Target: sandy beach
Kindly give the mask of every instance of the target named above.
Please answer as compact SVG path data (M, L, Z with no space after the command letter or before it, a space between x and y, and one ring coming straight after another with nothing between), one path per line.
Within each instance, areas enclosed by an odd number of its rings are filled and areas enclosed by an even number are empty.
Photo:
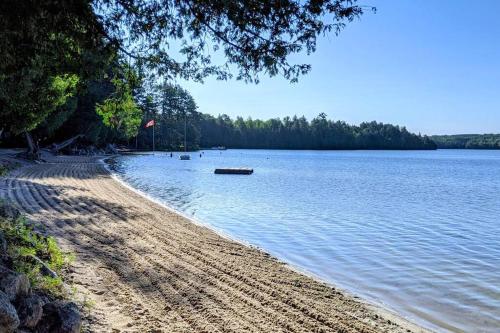
M14 203L32 220L39 223L55 236L63 249L75 253L76 259L69 274L69 282L74 285L80 298L85 298L91 306L84 328L89 332L425 332L422 328L379 308L372 306L328 285L301 274L262 251L232 241L134 192L113 179L99 159L94 157L52 157L47 163L27 165L13 171L1 184L2 196Z

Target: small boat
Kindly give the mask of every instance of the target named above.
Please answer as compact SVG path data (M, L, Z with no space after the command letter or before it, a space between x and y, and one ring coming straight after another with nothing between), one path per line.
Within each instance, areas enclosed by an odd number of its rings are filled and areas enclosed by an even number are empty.
M253 169L249 168L218 168L214 170L215 175L216 174L238 174L249 175L253 173Z
M190 160L190 155L180 155L180 160Z
M228 149L224 146L215 146L210 148L212 149L210 150L224 150Z

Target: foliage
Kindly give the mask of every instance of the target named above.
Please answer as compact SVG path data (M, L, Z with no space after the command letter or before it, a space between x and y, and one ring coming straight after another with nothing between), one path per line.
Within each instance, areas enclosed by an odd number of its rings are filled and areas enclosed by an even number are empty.
M14 270L24 273L27 275L33 288L38 289L51 295L58 296L64 295L62 280L59 275L62 269L73 260L73 256L62 252L58 246L54 238L42 236L34 231L32 227L28 225L24 217L12 218L2 216L0 219L0 230L6 238L8 246L8 253L13 260ZM41 274L41 265L32 259L33 255L44 261L50 269L58 273L58 277L52 277Z
M126 138L129 138L137 135L139 126L141 122L141 111L133 99L131 90L128 83L116 78L112 80L115 88L115 92L101 104L96 105L96 113L101 116L104 124L109 127L122 132Z
M75 94L77 84L79 79L76 75L67 74L51 77L47 79L29 77L29 72L25 77L16 84L9 78L0 81L0 105L4 101L9 100L3 107L0 117L3 122L10 125L10 131L17 134L26 131L32 130L37 126L49 115L57 109L63 106L69 98ZM33 80L39 81L36 84Z
M88 51L104 50L101 41L94 33L98 24L90 4L86 1L44 1L34 0L24 1L6 0L0 2L0 57L0 125L14 134L34 129L49 115L66 102L67 98L73 95L78 82L99 66L95 65L97 57L88 57Z
M361 15L364 8L355 4L357 0L286 0L271 0L267 1L247 0L207 0L203 1L193 0L176 1L170 0L143 1L139 0L95 0L94 4L107 39L124 53L169 78L180 76L186 79L201 80L208 75L214 75L221 80L231 77L231 70L238 69L236 78L248 81L258 81L258 73L263 72L271 76L281 75L294 82L299 75L309 72L310 66L306 64L291 64L288 59L290 55L303 52L308 54L316 50L317 36L330 32L339 33L346 23ZM213 58L217 59L220 64L214 64Z
M438 148L451 149L500 149L500 134L469 134L467 135L435 135L430 138L437 143Z
M144 111L143 125L152 119L156 120L155 131L155 148L162 150L177 150L183 148L184 129L186 125L186 139L189 150L201 147L224 146L230 148L310 149L436 149L435 143L426 136L416 135L407 131L405 127L402 127L374 122L366 122L354 127L341 121L333 121L328 119L324 113L309 121L304 117L286 117L282 119L256 120L238 117L234 120L226 115L213 116L199 113L195 102L190 94L179 86L170 84L164 84L157 87L153 94L148 94L141 104ZM145 128L141 126L136 143L139 149L152 149L152 128Z
M47 135L44 142L49 143L55 141L62 141L78 133L84 134L87 141L92 144L97 145L112 141L119 136L118 132L105 125L102 120L102 117L97 114L96 110L96 106L102 103L113 95L115 88L110 78L113 73L109 68L109 74L100 78L88 81L85 85L86 89L82 91L77 97L75 111L70 114L67 113L67 119L54 131L52 135ZM44 130L43 133L50 134Z
M59 128L73 115L77 108L79 96L75 95L67 99L65 104L58 108L44 119L37 127L33 132L39 138L44 139L52 137Z
M85 95L82 91L89 82L99 80L109 58L116 55L119 60L126 57L147 72L168 78L179 77L200 81L208 75L214 75L220 79L228 79L235 70L239 79L258 82L258 74L281 75L292 81L310 70L310 65L289 63L289 55L301 52L310 53L315 51L317 36L332 31L337 34L347 23L363 13L363 8L356 5L356 0L263 1L245 0L228 1L224 0L195 1L191 0L50 0L5 0L0 2L0 112L0 129L16 134L42 126L41 135L49 136L75 113L80 111L75 105L74 94ZM99 111L107 124L127 137L134 136L138 113L130 93L117 84L115 95L100 104Z
M9 169L5 166L1 164L0 165L0 177L4 176L8 173Z
M69 99L65 105L50 116L33 132L40 139L42 144L49 144L55 141L62 141L77 134L84 134L86 143L103 146L107 143L117 141L126 141L128 137L136 135L141 119L142 111L136 103L138 99L135 92L142 84L135 70L115 57L111 57L104 65L102 74L83 83L79 93L73 98Z
M165 83L155 87L154 93L148 95L141 105L144 111L143 124L140 130L137 144L146 149L152 149L152 128L145 128L144 125L150 120L155 119L155 145L158 149L173 150L184 149L184 132L186 129L186 139L187 149L197 149L200 137L200 131L198 125L200 115L197 111L197 106L193 98L188 91L177 85Z
M223 146L230 148L260 148L283 149L436 149L435 145L428 137L412 134L402 127L374 122L365 122L358 126L350 125L342 121L328 120L325 114L321 114L310 122L304 117L290 117L271 119L266 121L249 119L245 120L239 117L234 120L225 115L215 117L208 115L202 115L200 125L202 135L200 144L204 147Z
M430 138L408 132L405 127L402 127L374 122L365 122L358 126L350 125L342 121L328 120L324 113L309 121L304 117L286 117L282 119L256 120L238 117L234 120L226 115L214 116L193 112L188 121L190 128L187 132L188 146L193 149L199 146L203 147L224 146L228 148L299 149L436 149L436 145ZM157 132L168 134L164 137L156 138L156 147L160 149L175 149L180 147L183 137L174 135L184 124L184 119L180 117L166 117L170 121L167 126L164 122L165 113L160 112L157 119L161 119ZM140 129L138 144L139 149L150 149L151 136L147 129ZM144 118L144 123L151 118Z

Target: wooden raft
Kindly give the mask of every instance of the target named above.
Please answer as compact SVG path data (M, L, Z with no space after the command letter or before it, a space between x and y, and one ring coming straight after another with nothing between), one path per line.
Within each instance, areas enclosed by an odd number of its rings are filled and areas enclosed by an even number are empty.
M253 169L249 168L216 168L214 172L216 174L238 174L249 175L253 173Z

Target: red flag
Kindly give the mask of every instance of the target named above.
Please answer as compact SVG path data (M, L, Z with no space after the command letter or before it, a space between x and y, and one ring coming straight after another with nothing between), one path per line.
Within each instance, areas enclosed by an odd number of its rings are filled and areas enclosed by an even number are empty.
M155 125L155 121L154 120L150 120L150 121L146 123L145 128L147 128Z

